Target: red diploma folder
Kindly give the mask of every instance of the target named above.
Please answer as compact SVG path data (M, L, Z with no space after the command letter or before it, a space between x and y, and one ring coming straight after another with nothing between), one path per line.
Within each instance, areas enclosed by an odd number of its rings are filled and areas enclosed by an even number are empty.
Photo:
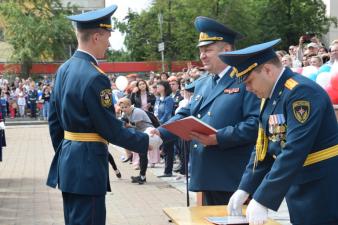
M209 125L205 123L193 116L191 116L166 124L161 126L166 129L172 133L187 141L191 140L189 136L190 132L195 132L207 135L216 134L217 130Z

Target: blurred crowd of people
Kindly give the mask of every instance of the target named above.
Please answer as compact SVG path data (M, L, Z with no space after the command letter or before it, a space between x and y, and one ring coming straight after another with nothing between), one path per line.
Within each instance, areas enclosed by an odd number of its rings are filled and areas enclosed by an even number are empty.
M333 78L336 74L338 69L331 69L337 67L338 67L338 39L331 42L327 48L315 35L304 35L300 37L298 45L293 45L289 46L288 54L286 51L282 50L276 52L281 61L284 66L292 69L293 71L303 75L316 82L323 87L327 91L331 98L334 104L338 103L333 95L336 95L331 89L336 87L337 85L332 83Z
M1 110L1 114L4 119L9 117L11 118L22 117L41 118L47 120L49 112L49 101L51 90L51 80L49 80L47 75L46 75L38 81L35 81L30 77L26 79L15 77L14 81L10 82L0 73L0 87L1 97L0 102Z

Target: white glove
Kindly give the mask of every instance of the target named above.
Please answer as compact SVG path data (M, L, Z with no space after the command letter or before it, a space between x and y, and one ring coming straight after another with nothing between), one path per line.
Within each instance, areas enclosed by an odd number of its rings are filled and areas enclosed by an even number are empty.
M5 130L5 126L4 122L0 122L0 130Z
M152 134L150 133L151 129L152 128L148 128L143 132L146 133L149 137L149 146L151 146L153 150L154 149L159 149L159 148L162 144L163 142L161 138L157 135L156 134Z
M237 190L231 197L229 201L227 209L228 213L228 216L238 216L242 215L242 207L245 201L248 199L249 195L248 193L242 190Z
M257 200L252 199L249 204L246 211L246 216L249 223L255 225L262 225L267 221L268 213L268 208L262 205L256 201Z

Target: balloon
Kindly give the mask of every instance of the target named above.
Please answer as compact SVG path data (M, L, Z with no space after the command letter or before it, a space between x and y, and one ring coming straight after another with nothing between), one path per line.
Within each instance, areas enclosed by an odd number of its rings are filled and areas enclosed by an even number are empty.
M316 81L316 79L318 75L317 71L316 73L311 74L307 77L310 79L314 81Z
M302 73L303 68L302 67L294 68L296 67L292 68L292 71L299 74L303 74Z
M326 72L330 72L331 68L331 66L329 65L325 64L323 65L319 68L318 74L319 73Z
M330 86L331 76L330 72L322 72L321 74L320 72L316 78L316 83L318 83L321 87L325 89L329 86Z
M334 87L330 86L326 88L326 92L327 92L333 104L338 104L338 90L333 88Z
M336 72L331 72L331 83L330 81L332 88L333 88L338 90L338 71Z
M121 91L123 91L127 88L128 84L128 79L124 76L121 76L117 77L117 78L115 83L117 88Z
M303 67L302 75L307 76L305 77L309 77L309 75L313 74L318 72L318 69L316 67L312 66L306 66L308 67Z

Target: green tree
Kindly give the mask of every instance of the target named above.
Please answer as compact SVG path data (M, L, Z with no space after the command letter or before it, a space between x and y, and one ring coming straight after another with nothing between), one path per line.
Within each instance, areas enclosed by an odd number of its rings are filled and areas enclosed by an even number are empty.
M4 1L0 6L0 16L4 18L5 24L5 40L9 42L13 47L14 51L13 52L12 59L20 63L22 66L21 70L24 76L28 77L33 61L59 60L65 59L68 54L70 44L75 44L75 36L70 23L66 18L65 14L70 14L71 10L76 9L69 6L69 4L65 9L59 0L40 0L20 1Z
M262 41L269 40L280 37L283 41L281 47L285 49L290 45L298 44L299 38L306 33L312 33L316 34L320 37L322 35L327 33L331 24L337 25L337 18L331 17L327 17L326 12L326 5L320 0L252 0L252 4L255 9L257 21L257 27L259 27L258 35Z
M299 37L307 32L321 34L325 34L332 23L337 23L337 19L327 17L325 13L325 4L320 0L207 0L154 0L151 6L148 10L137 13L129 11L124 21L116 21L116 25L119 30L126 35L125 41L125 45L130 56L130 60L136 61L151 60L160 60L160 54L157 49L158 44L161 40L158 18L160 12L163 16L163 40L165 44L165 57L167 61L176 60L198 60L198 50L196 46L198 38L198 34L193 25L194 19L198 16L205 16L213 18L221 22L243 34L245 38L237 43L237 47L241 48L256 43L258 43L276 38L282 38L283 42L283 49L292 44L297 44Z

